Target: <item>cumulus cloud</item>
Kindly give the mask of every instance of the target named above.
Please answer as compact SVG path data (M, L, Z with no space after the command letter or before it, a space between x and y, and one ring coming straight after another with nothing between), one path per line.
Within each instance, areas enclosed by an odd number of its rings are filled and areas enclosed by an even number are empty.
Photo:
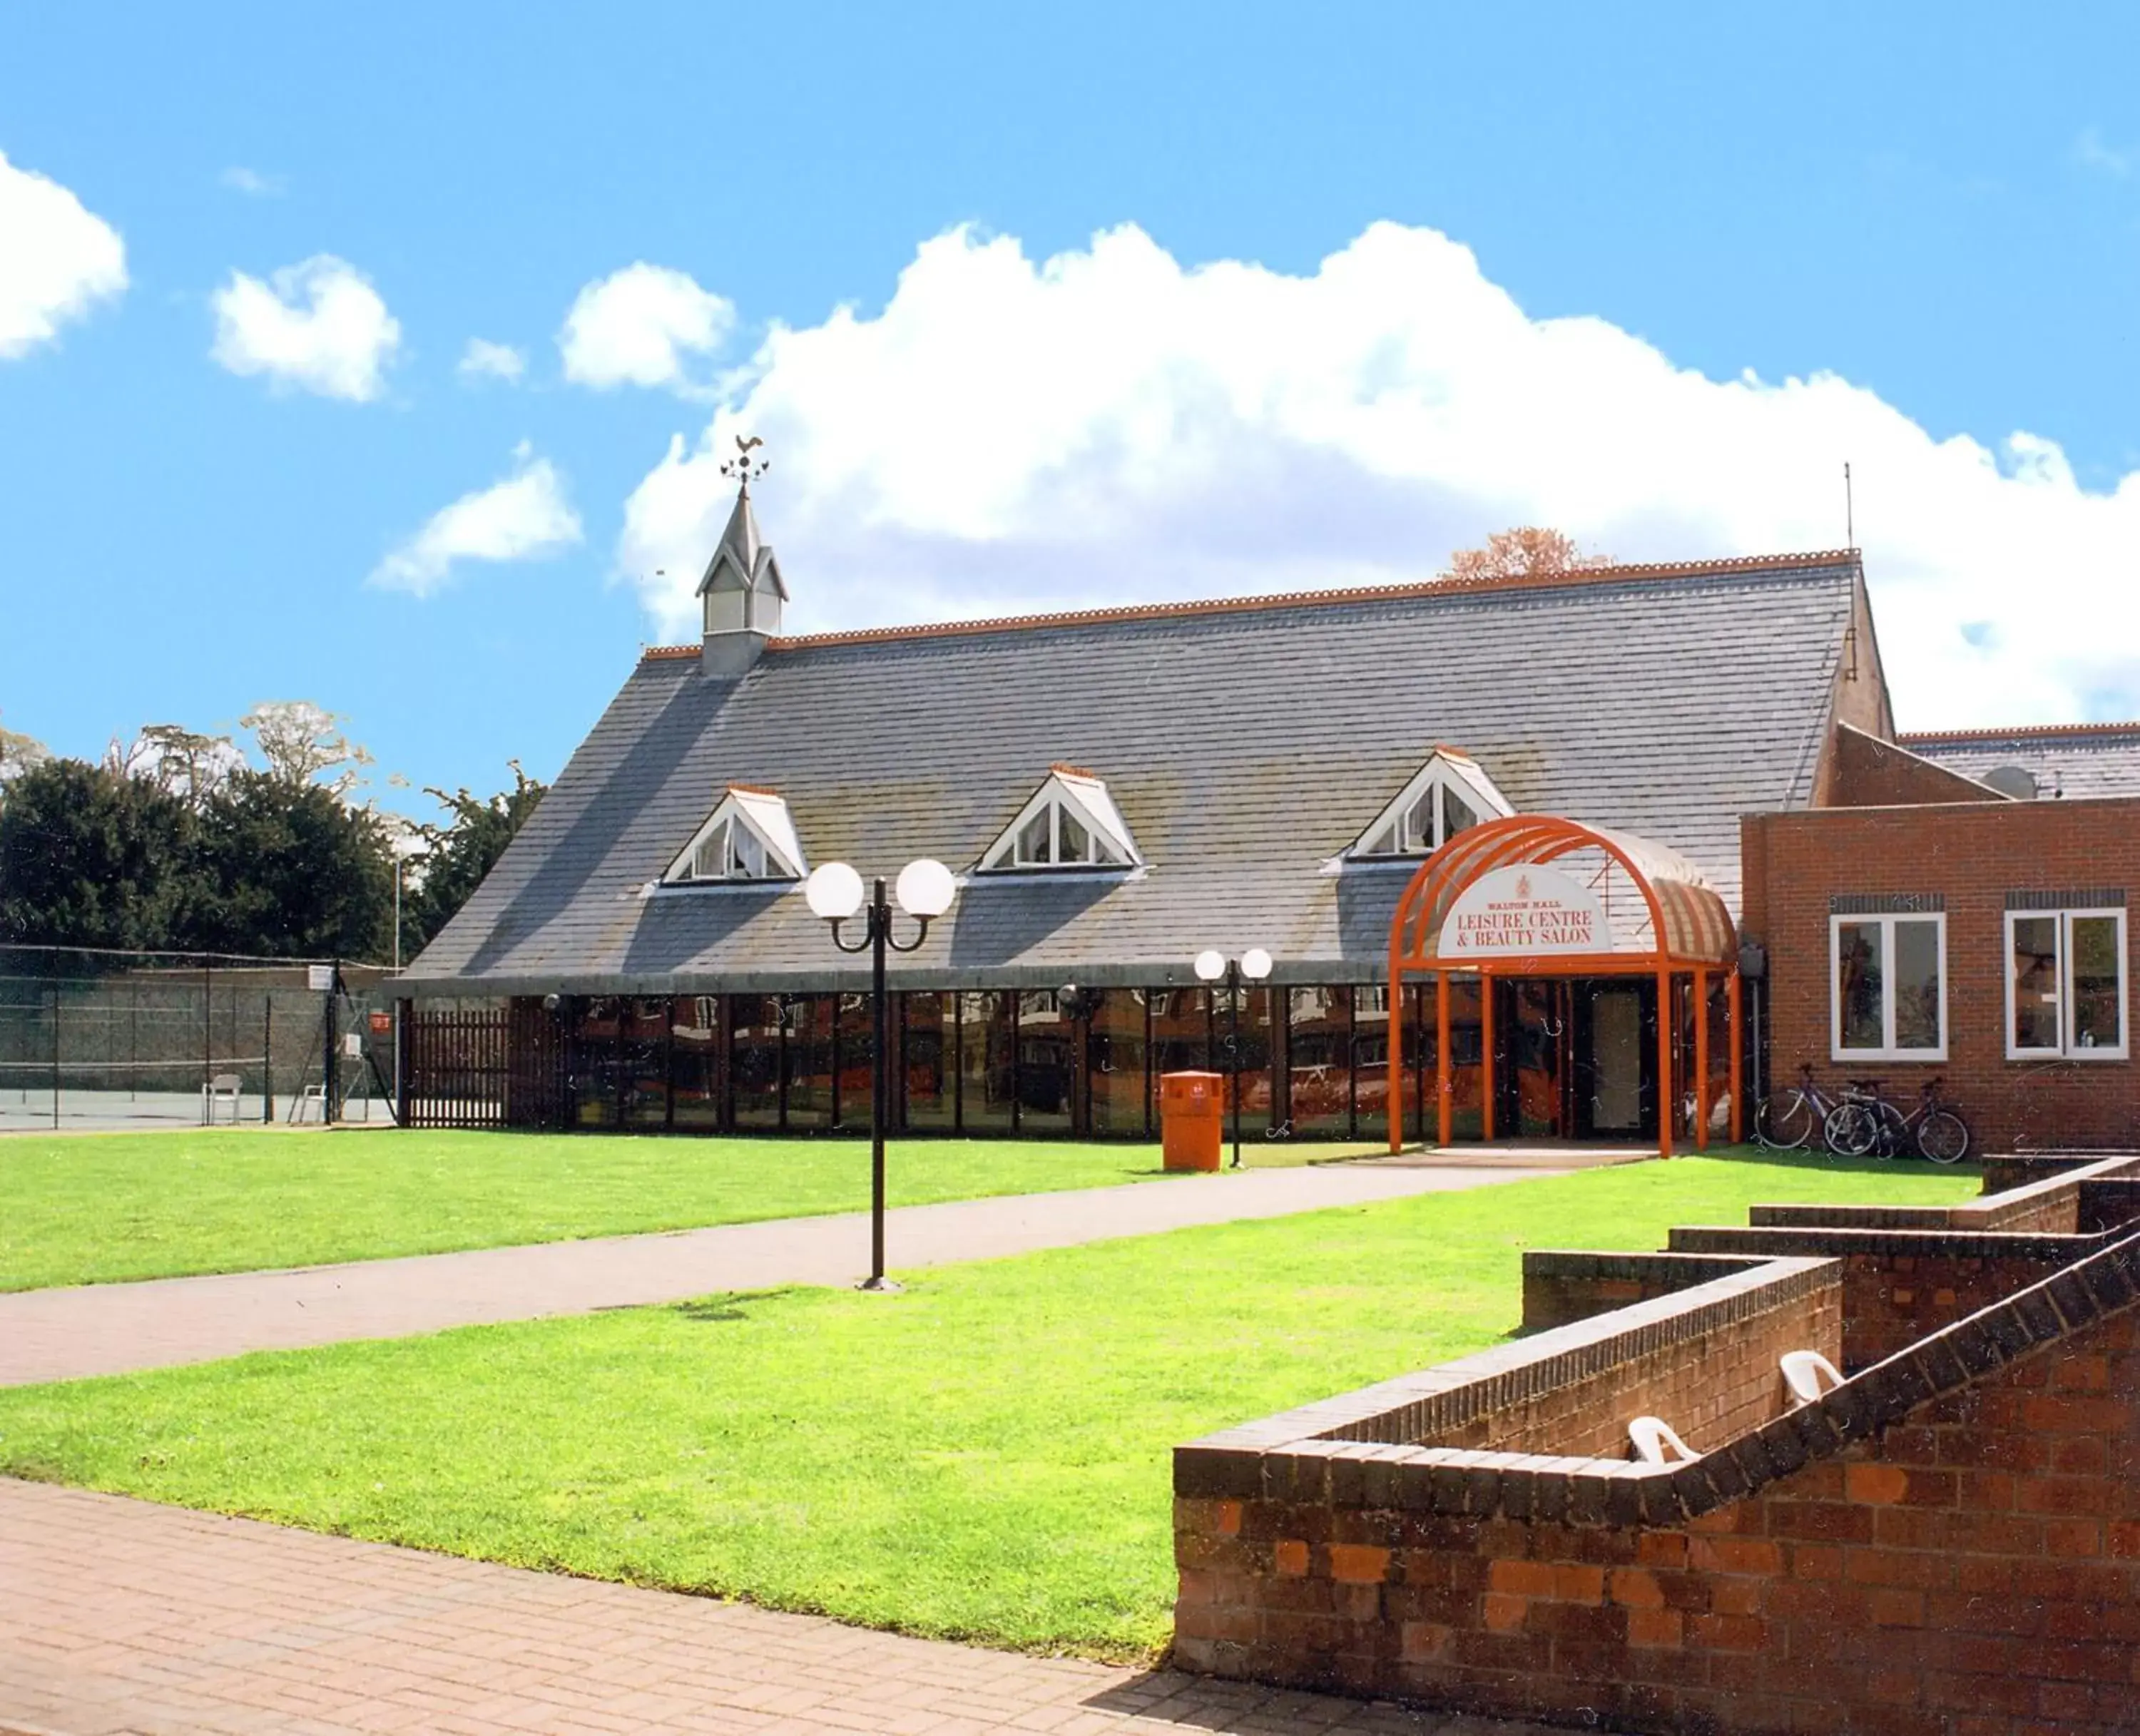
M512 346L472 337L469 341L456 370L464 377L489 377L517 383L524 375L527 360L523 353Z
M1100 234L1088 248L1035 263L1014 239L955 231L922 245L880 314L842 308L817 326L773 329L695 442L679 437L630 498L617 558L666 632L690 632L694 581L725 517L734 487L717 473L739 431L764 435L776 468L758 492L760 522L781 550L795 630L1424 578L1503 527L1547 524L1626 562L1832 548L1845 540L1841 465L1849 460L1883 652L1905 728L2140 712L2140 472L2105 493L2082 488L2057 444L2031 434L1939 439L1872 392L1829 373L1776 380L1707 378L1602 319L1530 317L1463 247L1433 231L1383 223L1299 277L1233 261L1185 267L1134 227Z
M319 255L275 272L266 282L238 271L211 299L218 326L212 358L229 371L243 375L265 375L277 385L358 402L376 400L385 390L384 370L398 353L401 330L371 282L351 264L331 255Z
M0 154L0 360L17 356L54 338L62 323L82 317L98 301L118 297L128 285L124 244L117 230L86 208L74 193L44 175L14 166Z
M415 534L392 550L368 577L371 584L425 597L448 581L456 562L511 562L552 556L582 541L582 523L567 499L562 477L547 459L535 457L526 442L515 450L513 473L484 489L466 494L436 512Z
M729 300L704 289L685 272L639 262L581 289L557 338L567 380L602 390L623 385L679 389L690 387L690 366L717 351L733 330L736 311Z

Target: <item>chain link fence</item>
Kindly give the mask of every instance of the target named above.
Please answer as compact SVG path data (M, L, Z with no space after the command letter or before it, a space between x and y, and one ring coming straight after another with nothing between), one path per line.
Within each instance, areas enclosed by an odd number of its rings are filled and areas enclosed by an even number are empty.
M0 946L0 1131L217 1125L272 1125L337 1121L386 1122L392 1119L396 1042L390 970L332 961Z

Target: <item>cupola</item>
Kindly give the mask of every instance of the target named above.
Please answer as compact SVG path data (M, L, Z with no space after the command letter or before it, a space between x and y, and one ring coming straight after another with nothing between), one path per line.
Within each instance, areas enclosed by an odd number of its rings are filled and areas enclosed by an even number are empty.
M738 437L739 457L722 464L722 473L739 478L739 490L732 513L698 586L703 615L702 668L707 675L726 679L740 676L755 663L768 638L778 634L787 593L773 552L760 536L751 503L749 484L767 468L764 460L753 460L750 451L761 442Z

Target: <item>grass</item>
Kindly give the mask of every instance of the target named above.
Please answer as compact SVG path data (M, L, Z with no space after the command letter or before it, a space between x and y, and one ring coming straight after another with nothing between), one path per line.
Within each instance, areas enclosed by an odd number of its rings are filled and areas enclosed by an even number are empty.
M1976 1177L1908 1166L1714 1157L1607 1169L1358 1209L1176 1233L918 1273L898 1296L799 1289L243 1360L134 1376L0 1392L0 1470L497 1561L763 1602L915 1633L1123 1659L1149 1657L1166 1639L1172 1591L1168 1449L1205 1432L1489 1346L1515 1325L1524 1247L1655 1248L1673 1223L1736 1222L1758 1200L1953 1202L1974 1192Z
M750 1140L382 1130L331 1131L260 1129L0 1138L0 1291L307 1265L867 1209L869 1146L858 1139ZM1161 1174L1157 1145L920 1140L899 1141L888 1160L888 1198L894 1206L1144 1181ZM1357 1146L1254 1149L1252 1162L1304 1161Z

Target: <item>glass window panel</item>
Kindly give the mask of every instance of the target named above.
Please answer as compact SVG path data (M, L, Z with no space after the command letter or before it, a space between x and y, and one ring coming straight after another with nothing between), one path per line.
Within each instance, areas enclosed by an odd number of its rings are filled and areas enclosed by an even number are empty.
M2075 1048L2116 1047L2122 1042L2123 995L2120 964L2119 930L2122 919L2112 915L2074 916L2069 919L2072 980L2073 1038Z
M901 1057L905 1092L901 1111L905 1125L918 1130L951 1130L955 1125L955 1002L952 994L934 992L910 992L901 996L903 1023Z
M780 1124L779 1105L783 1020L780 998L773 996L735 996L729 1002L734 1022L731 1035L730 1074L734 1109L734 1125L739 1130L777 1130Z
M671 1091L674 1101L674 1125L678 1130L716 1131L720 1125L719 1042L719 997L706 995L679 998L673 1003Z
M728 863L729 822L724 821L699 846L695 853L689 873L690 878L712 880L724 878Z
M1349 1133L1351 1099L1349 1027L1351 989L1344 986L1297 987L1288 991L1288 1118L1294 1137L1306 1139L1342 1138Z
M965 1131L1007 1133L1013 1129L1014 1118L1015 1058L1013 1045L1014 994L1001 991L979 991L964 993L960 1052L962 1125Z
M1386 1139L1387 1126L1389 1034L1388 993L1387 985L1362 985L1353 989L1354 1032L1352 1045L1354 1116L1354 1134L1361 1139Z
M1086 1047L1090 1130L1096 1135L1141 1136L1145 1131L1146 1070L1146 997L1141 990L1111 989L1099 993L1096 1008L1089 1018Z
M1060 861L1065 863L1082 863L1090 860L1090 833L1082 822L1065 807L1060 811Z
M1436 789L1431 785L1417 799L1403 818L1403 848L1408 851L1427 851L1432 849L1435 841L1434 828Z
M669 1090L667 1067L670 1014L667 998L641 998L624 1002L620 1067L623 1094L625 1125L641 1130L666 1130Z
M1478 816L1473 808L1452 789L1444 787L1441 791L1442 804L1442 826L1441 836L1443 841L1478 824Z
M1273 1120L1271 1014L1271 990L1242 983L1230 992L1238 998L1238 1072L1243 1136L1260 1139L1268 1135ZM1213 990L1217 1021L1218 1068L1221 1073L1232 1073L1236 1010L1226 988Z
M2012 1047L2019 1050L2058 1051L2061 1046L2059 919L2056 915L2015 916L2011 921Z
M1878 1050L1885 1047L1882 924L1868 922L1838 924L1836 929L1836 992L1839 1016L1839 1046L1843 1049Z
M1940 975L1940 924L1935 921L1897 919L1893 922L1893 980L1895 1046L1897 1050L1937 1049L1941 1044L1941 987Z
M875 1037L873 996L863 992L837 996L839 1032L836 1125L866 1130L870 1127L874 1082Z
M742 879L761 879L765 876L766 860L763 842L748 827L739 823L730 828L733 846L730 872L732 877Z
M833 1060L833 1028L837 997L828 995L795 995L786 998L786 1014L788 1028L786 1052L787 1081L784 1125L788 1130L814 1130L831 1125Z
M1025 991L1019 996L1018 1090L1020 1106L1019 1126L1021 1132L1067 1135L1072 1128L1072 1097L1075 1076L1074 1022L1061 1014L1058 995L1053 991ZM1063 816L1067 827L1070 816Z
M611 1127L617 1125L619 1086L617 1043L621 1018L620 1002L613 997L592 997L582 1003L572 1050L577 1121L582 1127Z
M1021 829L1016 848L1016 857L1020 863L1048 864L1053 861L1051 826L1053 811L1051 807L1038 812Z

